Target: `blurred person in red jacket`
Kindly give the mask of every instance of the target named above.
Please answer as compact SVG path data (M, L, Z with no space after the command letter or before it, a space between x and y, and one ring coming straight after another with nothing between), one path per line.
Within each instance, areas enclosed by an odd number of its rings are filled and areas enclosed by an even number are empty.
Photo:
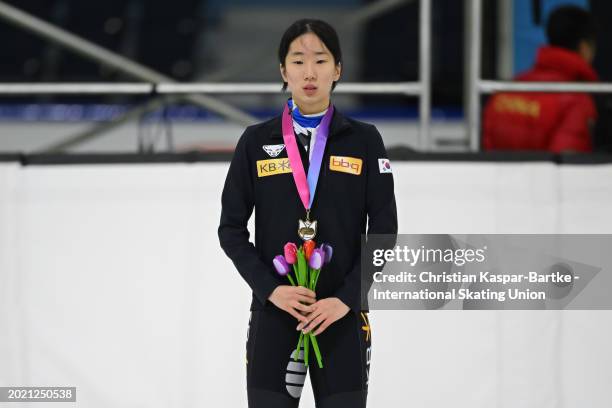
M594 126L597 115L594 101L590 95L583 93L513 93L507 92L493 95L486 104L483 121L483 150L537 150L553 152L593 152L591 130ZM591 66L595 51L595 24L592 15L584 9L574 6L562 6L553 11L548 20L546 30L549 45L541 47L538 51L534 68L515 77L519 81L563 82L597 81L597 75Z

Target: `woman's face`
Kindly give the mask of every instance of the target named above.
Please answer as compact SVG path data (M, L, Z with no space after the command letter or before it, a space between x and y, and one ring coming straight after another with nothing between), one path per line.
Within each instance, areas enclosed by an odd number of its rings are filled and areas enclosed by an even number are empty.
M303 114L309 114L323 111L328 108L332 84L340 78L341 64L335 64L333 56L316 34L310 32L297 37L290 45L284 66L281 64L280 68L283 79L287 83L293 99Z

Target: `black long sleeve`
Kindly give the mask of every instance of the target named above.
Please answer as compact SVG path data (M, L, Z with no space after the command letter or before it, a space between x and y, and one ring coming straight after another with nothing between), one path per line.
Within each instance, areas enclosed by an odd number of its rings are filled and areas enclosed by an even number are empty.
M265 304L269 296L279 284L270 272L270 267L262 261L253 244L249 240L249 232L246 226L254 208L254 195L253 180L247 146L250 127L247 128L239 140L234 153L226 179L222 195L222 209L218 234L221 247L234 264L240 274L251 288L261 303Z
M393 246L398 229L396 203L395 199L393 174L389 172L383 172L380 168L379 160L388 158L381 135L375 127L371 126L372 130L369 134L367 157L366 161L367 167L366 208L368 219L367 235L376 234L393 234L384 240L377 239L375 245ZM361 297L366 296L372 284L371 273L362 273L360 257L357 257L350 272L346 275L343 285L335 292L335 296L357 313L362 309Z

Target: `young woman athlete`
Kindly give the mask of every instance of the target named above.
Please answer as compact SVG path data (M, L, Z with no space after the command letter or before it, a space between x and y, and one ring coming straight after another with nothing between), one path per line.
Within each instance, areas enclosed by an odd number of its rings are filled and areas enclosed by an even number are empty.
M342 72L342 55L337 34L330 25L320 20L304 19L292 24L283 35L278 52L283 89L289 88L291 95L279 116L247 128L239 140L224 184L220 225L218 230L221 246L253 291L246 349L247 392L249 408L282 408L297 407L306 376L309 372L317 408L360 408L366 406L372 339L366 303L362 302L362 292L367 291L367 277L362 278L360 261L361 235L366 234L396 234L397 216L392 172L380 134L374 126L343 116L331 103L330 96ZM331 262L323 267L315 292L302 287L294 287L275 273L272 262L287 242L302 243L298 230L298 220L317 220L315 242L330 244L334 250ZM307 368L304 363L302 349L296 350L300 330L316 334L324 367L320 369L312 357ZM255 208L254 244L250 242L247 224ZM294 351L299 357L297 362L293 357Z

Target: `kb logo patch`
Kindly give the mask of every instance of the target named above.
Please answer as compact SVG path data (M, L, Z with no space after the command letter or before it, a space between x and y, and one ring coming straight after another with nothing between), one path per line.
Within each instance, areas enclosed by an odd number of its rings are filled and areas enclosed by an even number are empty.
M279 159L258 160L256 164L258 177L262 177L280 174L288 173L292 172L288 158L281 158Z
M336 171L343 172L356 175L360 175L362 170L362 159L349 157L337 156L330 156L330 169Z

